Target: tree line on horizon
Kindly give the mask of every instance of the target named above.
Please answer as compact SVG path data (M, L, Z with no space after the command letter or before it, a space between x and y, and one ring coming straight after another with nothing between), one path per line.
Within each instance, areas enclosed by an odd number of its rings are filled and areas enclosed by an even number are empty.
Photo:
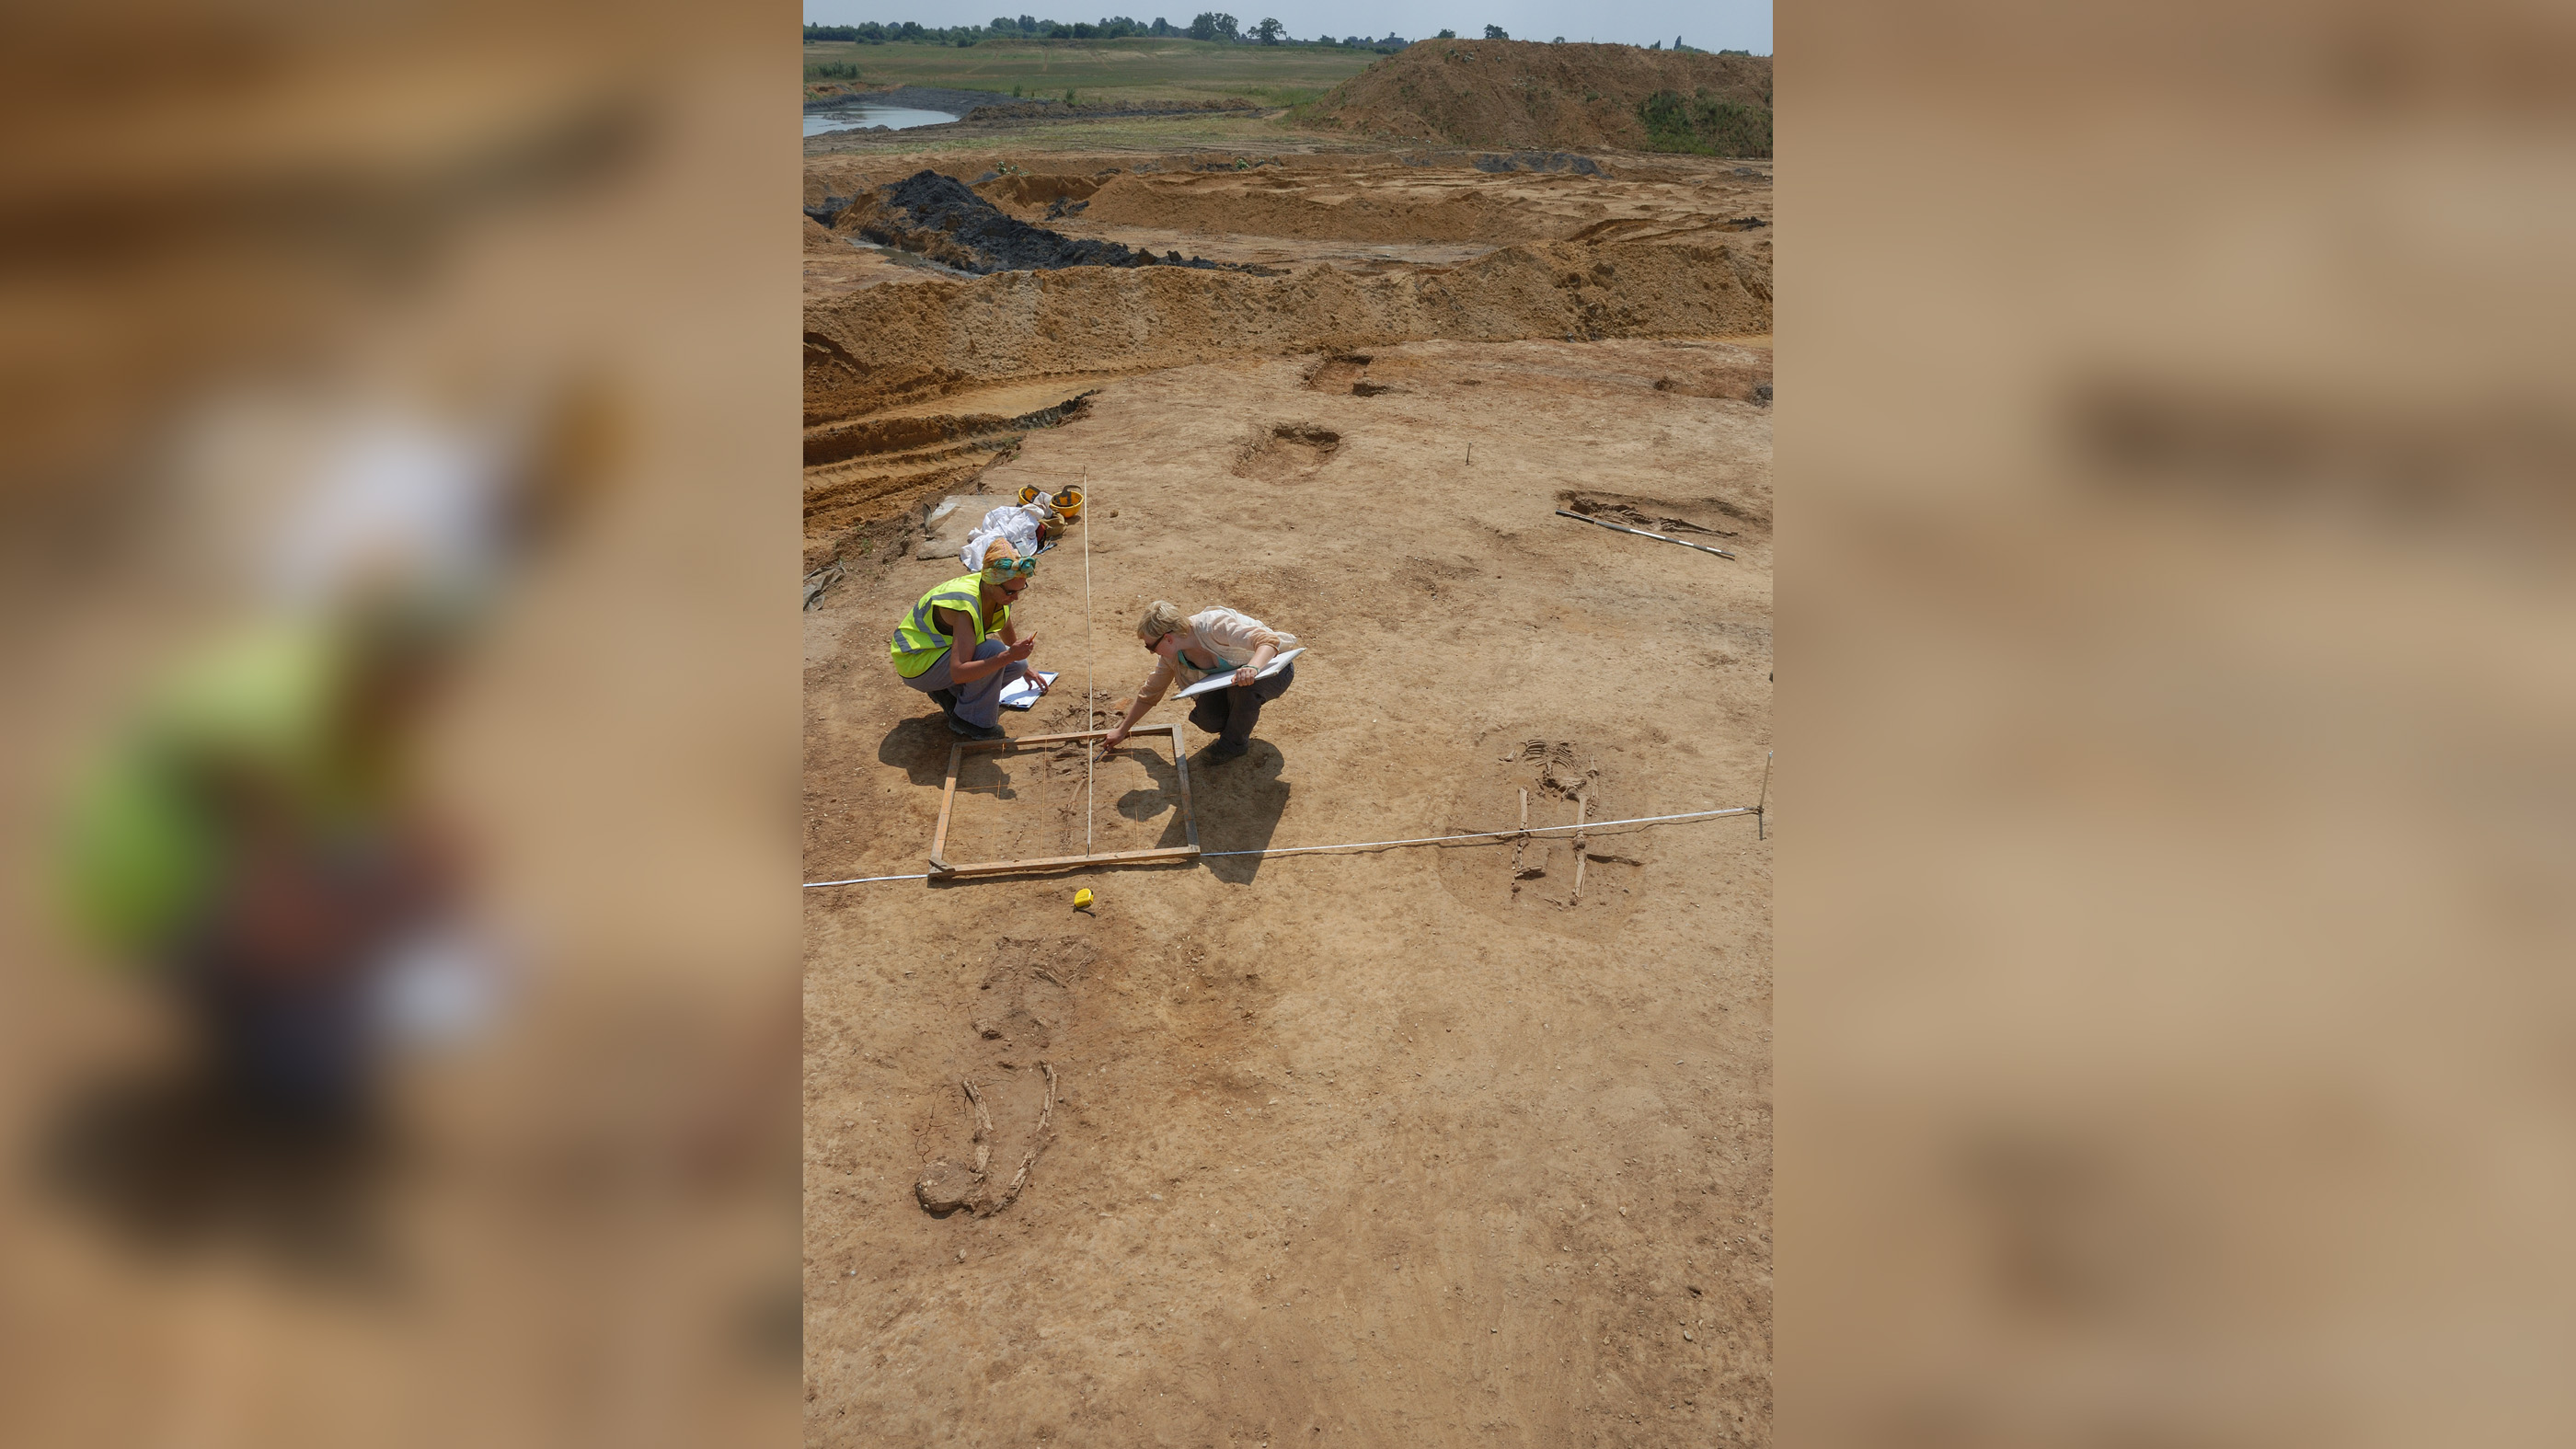
M984 26L926 27L914 21L802 26L805 44L828 41L867 44L906 43L967 47L988 39L1090 40L1147 37L1268 45L1310 45L1394 53L1414 43L1392 32L1382 38L1325 35L1310 41L1291 38L1277 18L1265 18L1246 30L1233 14L1202 12L1185 25L1176 25L1161 16L1146 22L1122 16L1072 23L1026 15L996 17ZM1483 39L1510 40L1503 26L1485 25ZM1703 54L1677 36L1670 49ZM1429 39L1452 40L1460 38L1454 30L1442 29ZM1749 50L1725 49L1713 53L1724 56L1751 56ZM1665 49L1660 39L1645 49ZM1552 43L1566 43L1560 35Z
M1391 55L1412 42L1392 32L1381 38L1324 36L1310 42L1291 38L1276 18L1265 18L1246 30L1234 15L1204 11L1182 26L1160 16L1149 22L1119 15L1088 22L1067 22L1030 15L998 16L984 26L927 27L915 22L868 22L852 25L803 25L804 42L833 41L867 44L902 43L967 46L989 39L1036 39L1081 40L1150 37L1267 45L1298 44L1374 50Z

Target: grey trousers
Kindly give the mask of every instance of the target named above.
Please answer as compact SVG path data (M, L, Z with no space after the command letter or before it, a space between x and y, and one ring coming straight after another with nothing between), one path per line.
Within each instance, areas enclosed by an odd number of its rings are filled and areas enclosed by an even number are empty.
M1232 686L1196 697L1188 720L1203 731L1221 735L1221 742L1229 747L1247 745L1264 705L1284 693L1293 681L1295 664L1289 663L1277 673L1247 686Z
M1025 663L1016 661L975 682L959 686L951 683L953 648L920 675L902 680L905 684L926 694L943 689L952 691L957 698L956 715L971 725L987 728L997 726L1001 710L999 698L1003 688L1026 673ZM976 647L973 657L979 661L1005 652L1008 647L996 638L988 638Z

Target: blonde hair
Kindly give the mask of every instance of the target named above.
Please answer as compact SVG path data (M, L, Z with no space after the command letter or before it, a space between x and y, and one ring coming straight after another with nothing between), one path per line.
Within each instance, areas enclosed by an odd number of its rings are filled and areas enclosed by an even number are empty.
M1179 631L1186 625L1186 618L1177 606L1167 601L1157 600L1152 603L1138 623L1136 632L1140 639L1153 640Z

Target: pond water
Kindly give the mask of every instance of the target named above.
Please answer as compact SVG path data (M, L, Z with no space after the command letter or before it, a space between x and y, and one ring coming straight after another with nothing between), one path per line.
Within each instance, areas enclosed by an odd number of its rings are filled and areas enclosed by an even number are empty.
M950 122L960 119L957 115L933 110L892 107L864 106L803 115L803 135L810 136L836 130L881 126L897 130Z

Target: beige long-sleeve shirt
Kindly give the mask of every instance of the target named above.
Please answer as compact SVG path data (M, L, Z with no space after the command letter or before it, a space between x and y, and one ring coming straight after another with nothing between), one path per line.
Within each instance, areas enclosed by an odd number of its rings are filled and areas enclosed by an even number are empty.
M1184 658L1176 672L1173 660L1160 658L1138 696L1149 701L1159 701L1177 680L1184 685L1196 683L1215 673L1236 670L1249 663L1258 647L1268 643L1277 653L1295 647L1297 636L1272 630L1262 622L1228 608L1214 607L1191 616L1177 635L1185 652L1222 661L1217 668L1203 669Z

